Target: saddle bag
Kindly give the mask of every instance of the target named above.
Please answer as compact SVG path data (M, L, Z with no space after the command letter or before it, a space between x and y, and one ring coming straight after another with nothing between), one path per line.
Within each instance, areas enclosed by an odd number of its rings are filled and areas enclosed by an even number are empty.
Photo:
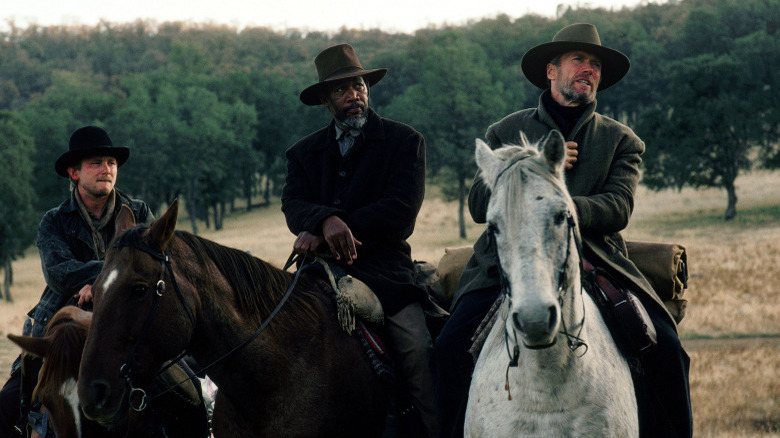
M657 334L653 323L649 315L637 296L631 291L621 287L607 271L599 267L593 267L590 263L583 259L583 263L585 270L583 281L585 288L597 304L619 349L630 362L638 361L642 355L652 350L657 344Z

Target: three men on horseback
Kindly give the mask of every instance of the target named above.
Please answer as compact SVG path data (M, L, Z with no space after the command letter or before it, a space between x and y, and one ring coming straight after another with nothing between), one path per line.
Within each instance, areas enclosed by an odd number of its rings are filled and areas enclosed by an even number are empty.
M585 259L618 277L628 288L637 293L655 325L658 341L656 348L642 358L643 375L635 378L641 432L642 436L691 436L692 424L688 378L689 360L679 341L674 320L647 281L627 257L626 245L620 233L627 225L633 209L633 196L640 177L638 166L645 146L629 127L596 112L596 93L617 83L628 71L630 64L626 55L601 45L597 29L591 24L574 24L561 29L551 41L532 48L523 56L522 70L531 83L543 90L537 107L519 111L507 116L487 129L486 138L489 145L495 147L505 144L521 144L521 131L533 143L543 138L552 130L560 130L566 141L566 184L576 206ZM495 250L486 231L474 244L474 254L464 270L453 300L450 317L435 342L433 364L437 409L437 431L439 437L462 436L467 397L474 365L469 349L472 335L500 293L500 274ZM484 223L490 193L479 177L469 192L469 209L476 223Z
M350 44L342 44L325 49L315 59L319 82L301 91L300 98L305 105L323 105L332 113L333 119L327 126L301 139L286 151L288 170L282 196L282 209L291 232L297 236L293 247L296 252L313 254L330 251L335 263L350 275L366 283L377 295L384 309L386 331L389 337L389 346L407 384L414 408L420 416L426 437L434 435L433 390L429 362L432 344L421 303L426 293L413 283L415 269L407 239L411 236L424 195L425 177L425 141L421 134L407 125L381 117L369 105L369 89L385 76L387 69L364 70Z

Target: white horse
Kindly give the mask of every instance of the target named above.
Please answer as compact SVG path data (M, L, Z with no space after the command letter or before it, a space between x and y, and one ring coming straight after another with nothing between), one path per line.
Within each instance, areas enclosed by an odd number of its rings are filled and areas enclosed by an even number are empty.
M465 423L465 435L473 437L566 437L638 437L637 405L629 366L618 350L594 302L581 286L579 240L574 204L566 188L563 177L565 154L564 140L556 130L534 147L523 137L523 146L504 146L494 151L477 139L476 158L482 178L491 191L487 214L487 220L496 245L505 297L498 312L497 321L487 336L472 377Z

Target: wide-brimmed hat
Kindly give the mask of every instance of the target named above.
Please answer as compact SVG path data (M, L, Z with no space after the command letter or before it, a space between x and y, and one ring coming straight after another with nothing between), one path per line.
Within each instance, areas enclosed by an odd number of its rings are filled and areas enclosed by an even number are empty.
M387 72L386 68L367 70L363 69L352 46L348 44L341 44L324 49L314 60L318 75L319 82L304 89L300 94L300 100L307 105L321 105L319 95L322 89L332 82L353 77L362 76L369 86L373 86L381 80Z
M94 126L85 126L74 131L70 137L68 150L61 155L55 162L55 169L58 174L64 177L68 177L67 169L85 158L93 156L109 156L114 157L117 161L117 165L120 166L129 158L129 148L114 146L106 131L101 128Z
M602 46L598 32L594 24L576 23L565 27L555 34L551 42L541 44L528 50L521 61L522 70L529 81L538 87L544 89L548 88L548 83L546 67L551 60L560 54L580 50L587 52L599 57L602 63L601 79L599 84L598 91L604 90L613 85L623 78L630 68L630 63L627 57L621 52Z

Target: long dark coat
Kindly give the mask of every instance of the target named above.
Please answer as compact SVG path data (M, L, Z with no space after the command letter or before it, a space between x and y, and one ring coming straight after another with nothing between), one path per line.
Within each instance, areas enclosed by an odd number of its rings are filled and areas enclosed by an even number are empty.
M595 266L601 266L615 274L632 290L651 297L673 322L672 317L650 285L637 268L628 258L625 242L620 233L628 224L634 205L634 193L640 177L638 168L645 145L630 128L610 118L595 112L596 104L595 100L585 110L565 141L577 141L579 154L576 165L565 173L566 184L576 207L585 255ZM509 115L489 127L486 133L487 142L492 148L505 144L520 144L520 130L533 142L541 140L553 129L559 129L545 107L540 96L538 107L519 111ZM452 310L463 295L472 291L499 287L499 279L496 256L485 231L474 245L475 254L468 262L454 296ZM476 223L485 223L490 190L477 177L469 195L469 209Z
M348 225L356 239L363 243L357 249L358 256L352 266L341 263L346 272L363 281L373 289L382 303L385 312L392 315L406 305L422 296L423 290L414 285L414 266L407 240L411 235L424 197L425 179L425 143L423 135L406 125L378 116L371 108L362 135L344 158L340 155L334 122L302 139L286 151L288 171L282 195L282 209L291 232L296 235L303 231L322 236L322 222L330 215L338 216Z

